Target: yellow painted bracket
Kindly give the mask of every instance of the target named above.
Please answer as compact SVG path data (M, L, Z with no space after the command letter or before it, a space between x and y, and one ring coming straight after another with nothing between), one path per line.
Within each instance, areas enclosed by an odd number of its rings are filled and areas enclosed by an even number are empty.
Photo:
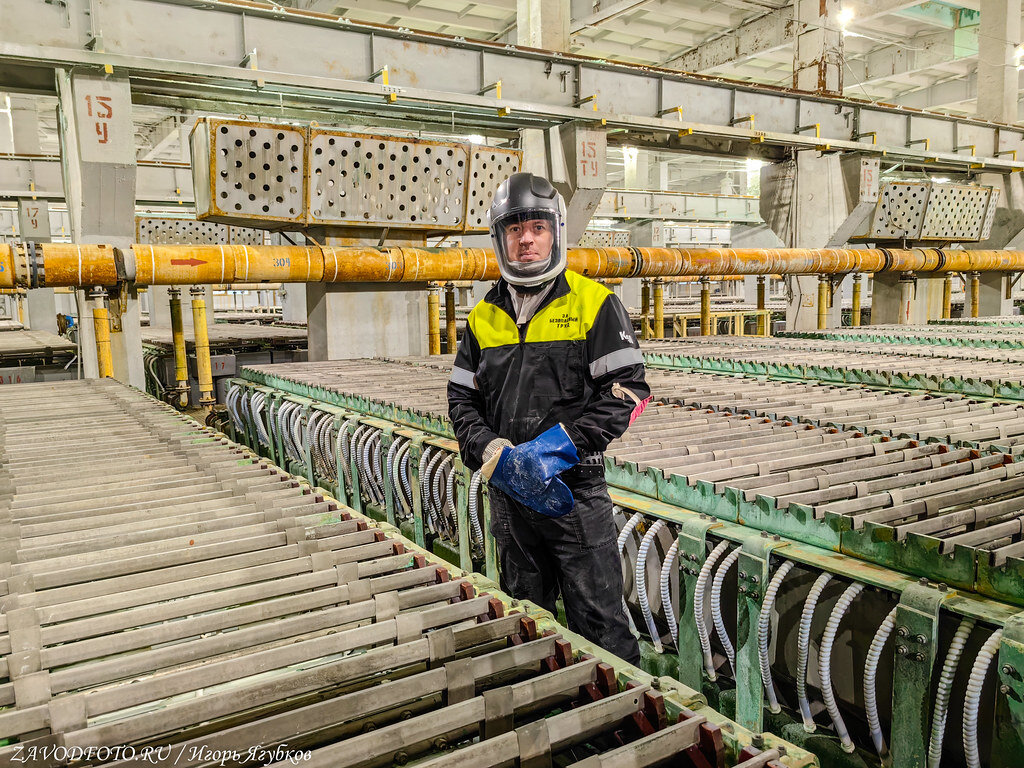
M389 86L389 69L388 65L385 65L366 78L368 82L375 82L379 76L382 86ZM389 103L393 103L397 101L397 93L391 92L385 94L385 101Z
M592 103L592 107L595 112L598 110L597 99L597 94L593 94L588 96L584 97L573 103L573 107L580 107L588 103Z
M502 97L502 81L500 79L490 84L485 86L479 90L477 95L484 95L492 91L495 91L495 98L500 100Z

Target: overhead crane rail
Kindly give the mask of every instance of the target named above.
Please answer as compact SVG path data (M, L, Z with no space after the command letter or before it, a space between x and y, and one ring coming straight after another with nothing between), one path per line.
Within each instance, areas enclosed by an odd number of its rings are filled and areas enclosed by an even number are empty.
M222 765L301 764L368 768L424 759L424 764L489 766L552 761L579 766L718 765L811 766L811 755L768 734L749 732L705 705L700 694L668 678L654 678L586 644L536 609L510 602L486 579L454 569L401 537L156 401L110 380L10 387L0 399L0 512L5 530L2 578L4 612L0 619L0 760L13 764Z
M133 245L124 249L102 244L24 244L0 245L0 287L113 286L126 281L141 285L178 285L251 283L370 282L438 282L498 279L498 268L493 252L483 249L390 247L198 245ZM568 268L595 278L731 275L1016 271L1024 270L1024 251L915 249L749 249L581 248L569 250Z
M848 389L652 371L652 382L665 404L651 407L610 450L606 468L617 508L627 605L643 639L645 666L664 670L694 687L735 686L737 720L761 724L775 712L819 709L816 749L877 748L897 766L913 766L917 750L959 751L944 736L950 701L966 700L968 745L978 738L977 707L993 706L987 698L957 690L947 675L939 684L952 695L914 730L904 716L933 707L932 683L910 684L907 674L939 675L938 666L897 665L894 680L878 675L886 652L902 660L907 619L918 599L932 600L935 621L908 653L936 660L935 632L970 634L972 651L940 661L944 668L971 665L981 680L995 663L991 650L1002 642L1001 625L1020 609L1020 531L1021 465L988 441L985 426L963 430L960 418L976 404L963 397L938 398L861 390L861 408L836 409L836 420L862 421L873 403L880 418L871 428L829 424L828 391L837 402ZM463 467L447 431L445 391L451 357L397 361L350 361L247 368L232 387L232 422L237 434L258 435L260 449L346 495L350 504L411 531L418 540L462 564L496 573L486 487ZM878 628L869 652L857 651L864 666L835 668L832 647L845 621ZM991 742L992 765L1011 765L1018 738L1002 732ZM773 622L774 612L795 610L804 617L798 625ZM771 643L799 649L802 662L770 651ZM946 585L957 586L966 603L952 607ZM933 418L930 409L939 404L950 409L950 419ZM1017 415L1014 406L991 407L1004 416ZM758 414L786 407L787 417ZM714 379L734 388L718 395ZM990 650L977 654L982 640L990 641Z

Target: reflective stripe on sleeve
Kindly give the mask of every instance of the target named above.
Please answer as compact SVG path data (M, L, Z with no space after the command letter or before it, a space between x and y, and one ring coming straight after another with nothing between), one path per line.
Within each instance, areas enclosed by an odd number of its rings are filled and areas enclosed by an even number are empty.
M452 370L450 381L455 384L476 390L477 388L475 381L475 374L469 370L455 366Z
M628 347L603 356L590 363L589 368L591 376L595 378L623 367L643 363L643 356L639 349Z

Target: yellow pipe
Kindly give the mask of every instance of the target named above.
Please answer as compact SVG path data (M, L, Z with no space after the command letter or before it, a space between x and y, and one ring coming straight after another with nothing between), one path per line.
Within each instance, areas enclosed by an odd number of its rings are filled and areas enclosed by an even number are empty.
M701 308L700 331L701 336L708 336L711 332L710 292L710 286L706 280L701 282L700 303Z
M213 383L205 302L201 288L193 287L191 291L192 297L192 308L194 328L195 350L200 394L199 405L205 408L212 408L216 401L213 395Z
M95 298L96 304L93 310L94 331L97 351L98 369L99 378L113 378L113 366L110 335L110 327L108 310L103 304L103 296Z
M445 282L453 280L493 280L499 276L494 253L482 249L337 246L132 245L134 260L109 245L37 244L44 257L32 267L25 245L0 249L0 287L111 286L124 279L144 285L196 284L345 282ZM929 249L759 249L579 248L569 251L568 268L594 278L699 276L761 274L830 274L892 272L931 272L1024 271L1024 251L976 251Z
M445 285L445 312L447 339L447 353L452 354L456 351L457 345L457 331L455 289L454 283L450 282Z
M439 296L439 289L437 285L431 285L428 289L427 303L428 313L428 355L440 355L440 319Z
M664 338L664 283L659 277L654 280L653 292L654 312L654 338Z
M19 295L16 298L18 310L19 323L24 324L24 320L25 300L23 296Z
M828 310L827 298L828 290L828 281L826 276L819 276L817 301L817 326L818 330L823 330L827 328Z
M651 339L651 332L650 316L651 310L651 282L648 278L641 281L641 339Z
M952 276L948 274L944 276L943 283L942 306L942 319L951 319L951 310Z
M861 324L861 305L862 285L861 274L853 274L852 304L851 325L858 328Z
M764 276L758 276L756 285L757 309L762 311L766 309L766 280ZM767 315L763 313L757 315L757 334L763 336L767 335L767 326L768 320Z
M182 309L180 297L180 290L175 288L169 291L170 317L175 363L175 370L176 390L178 394L178 405L182 408L187 407L189 394L186 346L183 325Z
M979 298L980 282L979 275L975 272L970 275L971 287L971 304L970 309L972 318L976 318L979 317L979 310L980 302Z

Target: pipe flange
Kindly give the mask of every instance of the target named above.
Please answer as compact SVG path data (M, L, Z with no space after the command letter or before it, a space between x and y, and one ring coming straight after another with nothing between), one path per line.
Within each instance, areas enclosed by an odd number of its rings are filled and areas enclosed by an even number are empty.
M37 250L37 244L32 241L27 241L25 248L29 271L29 286L32 288L38 288L45 287L45 271L42 261L43 259L41 251ZM42 279L40 279L40 272L42 272Z
M637 277L641 275L643 267L643 256L638 248L629 247L627 249L633 258L633 269L627 277Z
M885 248L880 248L881 251L884 257L885 261L880 271L885 272L891 271L892 267L894 263L894 258L890 250Z

